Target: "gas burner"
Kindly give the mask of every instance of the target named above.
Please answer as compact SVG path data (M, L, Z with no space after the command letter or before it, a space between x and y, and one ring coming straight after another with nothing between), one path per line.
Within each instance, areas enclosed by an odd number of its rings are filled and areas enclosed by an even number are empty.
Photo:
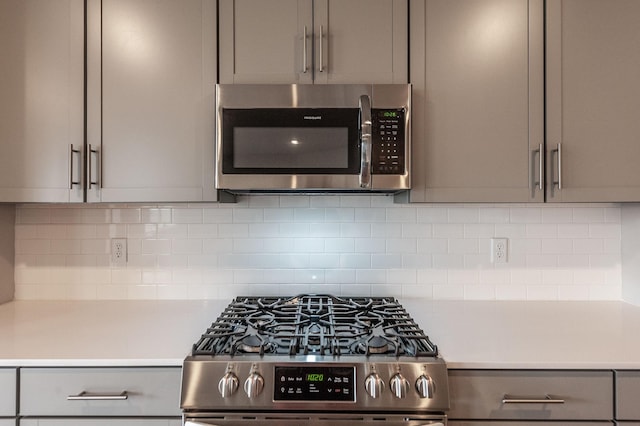
M357 343L357 349L359 353L366 354L384 354L390 351L390 342L383 337L379 336L373 336L367 339L364 339Z
M236 350L238 353L257 354L261 354L270 353L275 351L276 345L272 342L266 341L262 338L256 335L247 335L238 340L235 345Z
M423 356L437 357L437 348L413 321L401 305L394 298L341 298L325 295L300 295L292 298L270 297L237 297L193 347L193 355L208 355L212 356L289 355L350 356L354 355Z

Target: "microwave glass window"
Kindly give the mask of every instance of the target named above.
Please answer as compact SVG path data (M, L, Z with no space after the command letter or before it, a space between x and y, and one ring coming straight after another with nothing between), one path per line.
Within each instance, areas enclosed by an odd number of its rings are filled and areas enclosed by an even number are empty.
M249 168L264 169L314 169L347 168L349 155L348 127L234 127L233 132L233 167L239 169Z

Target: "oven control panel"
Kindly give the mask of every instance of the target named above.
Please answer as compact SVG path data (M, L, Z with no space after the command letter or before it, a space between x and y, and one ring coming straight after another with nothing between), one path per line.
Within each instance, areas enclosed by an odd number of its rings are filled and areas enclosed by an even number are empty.
M405 173L405 113L404 109L373 109L372 144L372 173L377 174L388 174L401 175Z
M275 366L274 401L310 401L355 402L355 367L351 366Z

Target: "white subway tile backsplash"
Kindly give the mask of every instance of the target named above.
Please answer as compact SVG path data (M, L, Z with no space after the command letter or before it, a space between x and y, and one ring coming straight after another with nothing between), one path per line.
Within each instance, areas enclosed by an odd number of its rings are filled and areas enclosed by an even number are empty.
M449 208L448 211L448 222L451 223L473 224L479 222L479 210L475 208Z
M402 257L402 267L406 269L416 269L416 270L432 268L433 264L432 256L428 254L404 254Z
M603 208L597 207L585 207L581 208L577 208L573 209L573 223L600 223L605 221L605 213Z
M122 208L116 208L112 209L112 215L111 213L113 223L141 223L141 209L133 207L129 208Z
M371 236L371 225L367 223L344 223L340 225L340 237L367 238Z
M266 294L288 295L300 292L319 292L343 295L373 295L478 300L619 300L621 296L621 219L619 205L398 205L388 196L299 196L241 196L237 204L115 205L81 206L20 205L17 209L15 242L16 252L16 299L199 299ZM112 267L110 260L110 239L127 238L129 257L127 267ZM490 238L509 238L508 263L491 264Z
M558 227L558 238L589 238L589 224L559 224Z
M190 224L203 223L203 210L199 208L174 208L172 215L173 219L173 223L184 224Z
M573 223L573 209L566 207L550 207L542 209L542 223L553 223L557 224L564 223Z
M339 254L340 262L340 267L350 269L356 270L360 269L369 268L372 266L372 256L365 254L348 254Z
M141 211L141 219L143 223L151 224L170 223L172 222L172 209L168 208L143 208Z
M438 238L464 238L464 224L438 224L433 224L433 237Z
M417 209L417 215L416 213L418 223L447 223L448 219L448 208L441 207L437 206L433 206L429 208L421 208Z
M386 209L386 221L390 223L394 223L398 222L403 223L416 223L416 209L412 208L404 208L390 207Z
M493 207L480 207L478 210L478 222L484 224L484 223L493 224L499 224L508 223L510 219L510 212L509 208Z
M303 195L292 195L288 196L284 196L280 197L279 203L280 207L304 208L310 206L310 200L309 196Z
M542 208L534 207L510 207L510 223L517 223L532 224L541 223L542 219Z

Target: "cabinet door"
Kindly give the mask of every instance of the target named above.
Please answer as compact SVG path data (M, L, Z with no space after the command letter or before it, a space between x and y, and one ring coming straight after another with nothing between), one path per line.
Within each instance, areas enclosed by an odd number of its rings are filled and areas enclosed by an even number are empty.
M90 148L88 155L88 201L120 202L135 201L198 201L215 199L213 172L214 116L213 111L216 74L216 0L88 0L88 141Z
M548 181L561 182L548 186L548 201L608 201L640 201L640 175L637 170L640 159L640 121L637 116L640 109L640 85L637 80L640 73L640 28L638 24L640 4L637 0L559 0L547 3L547 154L550 166Z
M406 0L314 0L220 0L220 83L227 83L394 83L407 83L408 54L407 45L408 6Z
M314 77L316 83L408 83L408 7L407 0L315 0L314 5Z
M170 367L132 368L22 368L20 376L20 415L30 417L47 417L51 416L64 417L84 416L91 417L109 417L113 416L128 417L149 417L156 416L177 417L181 414L179 403L181 369Z
M313 66L312 43L313 37L312 0L220 0L220 83L311 83L313 78Z
M543 160L540 155L544 136L543 87L543 0L413 0L410 5L411 82L413 86L413 108L412 123L413 159L411 200L433 202L542 202L544 197L540 176Z
M4 62L0 70L0 202L58 202L83 201L84 194L81 168L84 142L84 58L84 11L83 0L1 0L0 5L0 48Z
M39 419L22 419L19 426L64 426L68 425L75 426L154 426L182 426L181 419L125 419L119 418L97 419L72 418L54 419ZM3 425L0 420L0 426L5 426Z
M640 393L640 371L616 371L616 418L620 420L640 420L640 408L638 405L638 396Z
M475 419L525 421L572 420L593 421L597 420L606 421L613 419L613 374L609 371L518 370L449 370L449 383L451 408L448 414L449 419ZM536 402L523 403L518 401L523 399ZM557 403L546 403L548 399L555 400Z
M16 415L16 403L17 399L16 394L17 385L16 376L16 369L0 369L0 417L8 417Z
M484 421L479 420L475 421L448 421L447 426L567 426L567 422L542 421L530 422L524 422ZM571 422L569 426L599 426L612 425L614 422Z

